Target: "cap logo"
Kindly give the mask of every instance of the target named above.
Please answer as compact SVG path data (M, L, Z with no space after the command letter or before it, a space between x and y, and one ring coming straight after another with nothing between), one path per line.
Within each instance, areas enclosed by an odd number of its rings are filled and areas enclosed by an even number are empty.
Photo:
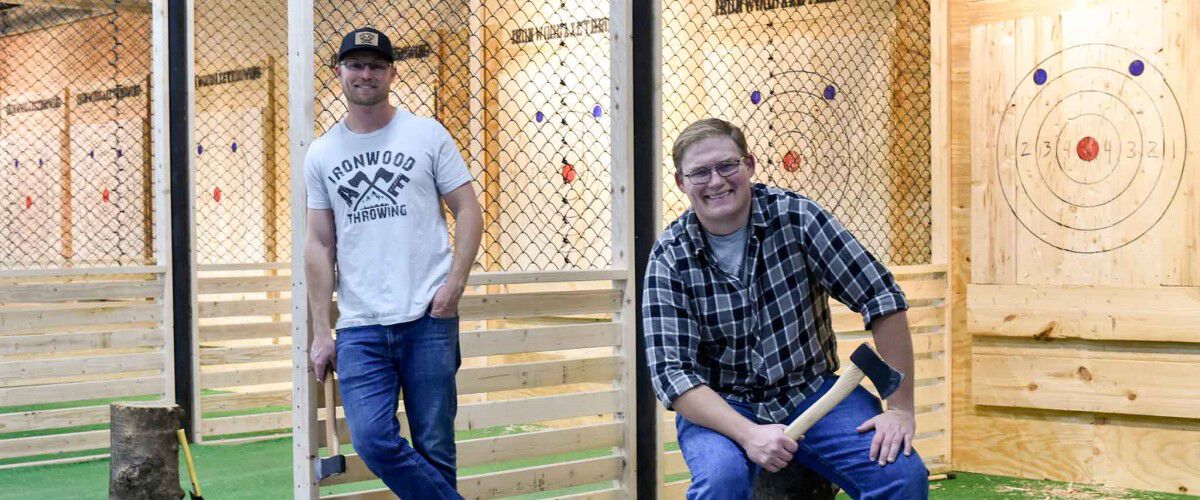
M360 32L355 34L355 45L362 45L379 46L379 41L378 36L374 33L368 32Z

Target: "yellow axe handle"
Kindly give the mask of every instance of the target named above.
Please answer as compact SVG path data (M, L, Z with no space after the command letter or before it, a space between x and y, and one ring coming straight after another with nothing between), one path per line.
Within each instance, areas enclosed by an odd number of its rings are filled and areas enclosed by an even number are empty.
M196 474L193 460L184 429L178 429L176 434L185 455L187 467L194 491L194 495L197 497L202 497L202 495Z
M336 404L333 372L331 369L326 375L324 386L326 405L326 437L327 445L330 449L330 456L335 456L340 454L340 446L337 434L336 421Z
M793 440L798 440L818 421L848 396L861 382L865 375L854 363L849 363L847 367L829 391L822 396L809 408L787 427L785 434Z

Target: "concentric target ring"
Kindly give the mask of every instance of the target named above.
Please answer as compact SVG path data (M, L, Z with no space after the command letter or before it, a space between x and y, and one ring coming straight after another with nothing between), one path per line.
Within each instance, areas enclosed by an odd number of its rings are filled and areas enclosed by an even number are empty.
M810 191L823 205L836 212L845 200L845 192L855 171L866 167L866 162L854 141L865 133L856 108L843 87L827 76L812 71L794 70L771 74L761 87L752 90L749 94L753 109L747 123L747 133L760 139L753 152L759 160L760 169L764 169L770 182L774 182L779 175L788 176L787 182L778 184L808 186L819 179L806 180L814 172L819 172L824 189Z
M1081 44L1064 49L1038 62L1017 83L1000 118L995 146L995 168L990 171L996 186L1019 224L1041 241L1056 248L1073 253L1100 253L1120 248L1141 238L1161 221L1177 195L1186 169L1187 145L1186 125L1177 97L1162 73L1142 56L1126 48L1109 44Z

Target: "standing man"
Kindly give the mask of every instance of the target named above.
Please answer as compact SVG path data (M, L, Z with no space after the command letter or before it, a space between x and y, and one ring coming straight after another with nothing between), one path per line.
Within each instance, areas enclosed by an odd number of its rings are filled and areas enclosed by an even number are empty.
M305 159L307 206L306 276L313 340L310 351L316 377L327 384L326 372L336 367L345 412L355 449L371 471L402 499L461 498L456 491L456 458L453 426L457 408L455 375L460 364L457 308L480 242L482 217L464 160L447 130L434 119L419 117L389 104L388 95L396 74L392 44L384 34L372 28L360 28L344 36L334 69L350 109L346 117L311 144ZM336 346L330 332L329 312L336 263L338 311ZM412 446L401 435L396 415L399 393L403 391ZM451 255L442 200L455 216L455 249Z
M775 473L794 459L840 486L854 499L928 497L927 469L911 447L915 429L912 371L914 364L904 296L891 275L829 212L803 195L750 182L756 165L739 128L720 119L704 119L687 126L672 146L676 185L691 201L691 208L665 229L652 250L646 272L643 313L649 369L658 398L677 413L678 442L693 477L688 499L749 498L754 477L762 468ZM883 359L908 376L882 413L879 400L860 387L809 430L799 444L784 435L785 428L832 386L839 363L828 303L830 295L861 314Z

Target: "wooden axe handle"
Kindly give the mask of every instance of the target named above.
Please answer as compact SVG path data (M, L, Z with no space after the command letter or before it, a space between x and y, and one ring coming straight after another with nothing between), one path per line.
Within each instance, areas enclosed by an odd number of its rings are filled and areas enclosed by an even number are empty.
M829 391L823 395L809 408L787 427L785 434L793 440L798 440L819 420L846 398L861 382L865 374L855 365L850 363Z
M336 428L336 404L333 373L331 369L327 374L324 384L326 413L326 443L330 450L330 456L335 456L340 454L339 445Z

